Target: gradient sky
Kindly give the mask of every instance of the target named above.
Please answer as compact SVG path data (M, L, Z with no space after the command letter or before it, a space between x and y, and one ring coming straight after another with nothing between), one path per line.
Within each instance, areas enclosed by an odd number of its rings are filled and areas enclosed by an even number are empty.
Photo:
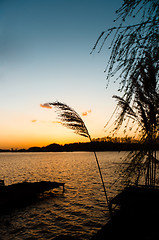
M113 26L113 20L115 17L115 10L119 8L122 2L121 0L115 0L113 1L105 0L20 0L8 0L4 1L0 1L0 50L1 54L0 67L0 80L1 84L0 93L0 108L1 112L0 125L1 131L0 148L27 148L33 146L44 146L53 143L65 143L77 141L84 141L88 139L77 136L70 130L66 129L58 123L53 109L40 108L40 104L57 100L66 103L72 107L81 115L87 126L92 137L102 137L106 135L104 128L105 123L109 120L116 104L112 97L112 95L117 93L118 86L112 82L106 90L106 77L104 71L108 58L108 51L106 46L99 55L96 50L91 56L90 54L95 42L102 31Z

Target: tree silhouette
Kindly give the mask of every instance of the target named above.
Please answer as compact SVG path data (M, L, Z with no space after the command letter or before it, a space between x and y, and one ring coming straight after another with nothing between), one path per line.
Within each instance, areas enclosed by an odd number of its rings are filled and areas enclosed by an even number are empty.
M112 38L111 43L108 49L110 49L110 55L109 60L106 66L105 72L107 73L107 77L108 83L111 78L116 76L116 80L120 79L119 80L119 87L120 91L124 90L125 94L129 94L131 90L131 82L130 75L134 74L140 62L144 61L147 53L151 53L151 57L154 65L155 65L157 70L159 65L159 47L158 43L159 35L159 2L152 0L124 0L122 5L116 12L118 17L114 21L116 25L113 27L105 31L103 31L97 40L92 50L92 52L98 49L98 52L101 52L107 41L110 36ZM119 21L117 26L117 21ZM132 24L127 24L131 22Z
M144 152L142 151L130 153L127 158L130 160L126 168L122 171L127 180L128 184L132 178L135 178L135 182L138 183L142 171L145 171L145 185L154 185L156 177L156 150L153 151L153 145L159 136L159 46L158 42L159 38L159 1L149 0L124 0L122 6L116 11L117 15L115 22L120 21L119 24L101 33L94 46L92 52L99 48L98 52L101 52L106 43L108 38L112 37L111 43L109 47L110 51L110 56L105 71L107 75L108 84L112 76L115 77L117 82L119 79L119 90L123 92L123 96L113 96L117 101L117 107L115 111L118 114L114 123L115 126L113 132L117 132L125 122L125 128L124 132L133 130L136 126L135 134L141 137L141 141L146 143L147 148ZM133 22L133 24L128 23Z
M129 95L125 95L124 97L114 96L118 103L120 110L119 114L115 121L115 127L114 131L118 131L118 130L125 121L125 130L131 131L133 130L133 126L136 127L136 134L141 137L140 141L146 145L146 150L135 153L128 154L128 158L130 162L129 168L126 168L125 175L128 183L131 177L136 175L135 183L138 183L140 177L142 172L145 171L145 185L155 185L156 173L156 163L158 163L156 156L156 149L154 149L155 144L159 136L159 94L157 86L157 70L155 66L152 61L151 55L147 53L146 57L144 62L140 62L135 75L130 76L131 80L132 87L131 87L133 98L129 98ZM132 125L130 129L130 118L133 125Z

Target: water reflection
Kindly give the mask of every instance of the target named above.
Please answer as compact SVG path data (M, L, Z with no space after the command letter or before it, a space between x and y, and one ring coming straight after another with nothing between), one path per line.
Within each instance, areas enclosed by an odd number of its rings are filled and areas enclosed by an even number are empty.
M102 186L93 153L87 152L74 153L0 153L0 177L5 179L5 184L10 184L25 181L54 181L65 182L65 186L66 190L64 195L55 191L56 198L49 198L44 201L34 204L23 209L17 210L8 215L0 216L0 233L1 239L53 239L58 236L67 235L81 239L87 239L101 227L107 220L108 214L104 211L107 210ZM114 173L115 165L121 162L120 157L126 153L110 152L99 152L98 155L106 187L114 181L117 176ZM111 189L108 193L108 197L112 197L115 192Z

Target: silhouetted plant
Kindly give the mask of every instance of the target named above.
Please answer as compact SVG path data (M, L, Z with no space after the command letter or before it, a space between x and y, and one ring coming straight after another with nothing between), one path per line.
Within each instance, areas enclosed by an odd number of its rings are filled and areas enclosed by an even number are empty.
M73 109L67 105L63 103L56 101L57 102L49 103L49 105L53 105L55 107L58 117L61 122L61 124L70 129L74 131L75 133L85 137L89 139L92 144L92 140L87 128L85 124L79 114ZM94 150L94 154L98 168L104 191L106 199L106 201L110 212L108 197L102 175L98 159L95 151Z
M104 46L108 41L109 36L112 39L108 49L110 49L110 55L105 71L107 75L108 84L110 79L110 78L116 76L116 80L120 79L119 90L125 90L125 94L130 93L131 89L131 82L130 75L135 72L140 62L144 62L146 53L151 53L152 62L156 65L156 69L159 64L158 52L159 26L159 1L149 0L124 0L122 6L116 11L117 15L115 22L115 26L107 30L103 31L97 40L93 48L92 52L99 48L98 52L101 52ZM133 25L128 23L133 22ZM117 20L120 22L117 24Z
M119 91L124 92L123 96L114 96L118 103L115 113L118 113L114 123L115 125L113 133L117 132L125 122L125 127L124 132L131 131L136 127L135 134L139 135L142 141L146 143L148 149L144 152L136 153L133 152L128 155L127 160L130 159L130 164L124 166L129 166L122 172L130 183L130 178L136 176L136 181L137 183L142 171L146 171L145 183L148 185L154 185L156 176L156 152L153 152L153 144L158 137L159 127L159 84L159 47L158 43L159 35L159 1L149 0L124 0L122 6L116 11L117 15L115 22L115 26L101 33L96 42L92 50L93 53L99 46L98 52L101 52L109 37L112 37L111 42L109 47L110 51L110 56L105 71L107 75L108 84L112 76L115 77L117 82L119 79ZM118 19L120 24L116 24Z
M156 156L156 151L157 150L153 149L156 142L159 136L159 95L157 83L157 70L153 62L150 54L146 53L146 57L144 62L140 62L136 69L136 73L130 76L131 80L131 94L124 95L123 97L113 96L117 101L119 109L118 116L115 121L115 126L114 131L118 131L124 122L126 122L125 127L125 131L132 131L133 127L130 128L130 118L134 126L136 125L136 133L140 137L140 141L146 145L146 149L135 153L133 152L128 155L129 165L125 168L124 173L127 183L129 183L131 178L133 179L136 175L135 181L137 185L142 172L145 171L145 185L154 185L156 177L156 165L157 161Z

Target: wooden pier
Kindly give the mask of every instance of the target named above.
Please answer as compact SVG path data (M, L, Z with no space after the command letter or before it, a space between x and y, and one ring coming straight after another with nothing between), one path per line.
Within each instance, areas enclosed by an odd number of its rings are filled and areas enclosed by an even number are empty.
M1 184L0 189L0 214L9 210L23 206L27 205L40 199L40 194L42 197L44 192L49 191L56 188L62 187L63 193L65 189L64 185L66 184L62 183L47 181L42 181L40 182L24 182L10 185L6 186L3 184Z

